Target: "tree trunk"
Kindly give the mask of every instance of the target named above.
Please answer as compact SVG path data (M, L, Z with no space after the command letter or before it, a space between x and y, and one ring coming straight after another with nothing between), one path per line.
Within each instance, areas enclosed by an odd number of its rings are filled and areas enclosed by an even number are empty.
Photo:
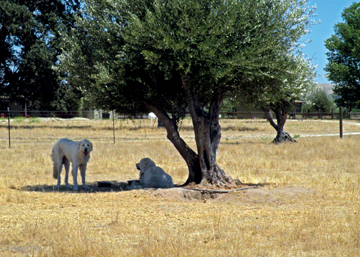
M184 185L189 183L194 182L198 184L200 183L202 179L200 169L199 158L197 154L191 149L181 137L179 133L178 128L176 121L169 117L167 113L151 105L148 105L149 110L153 112L158 118L161 121L167 132L167 137L177 150L185 161L188 167L189 172L189 176L187 180Z
M198 178L201 178L200 183L204 185L212 184L211 185L223 186L232 182L232 179L226 175L224 171L218 166L216 159L221 136L221 128L219 122L219 117L220 107L223 100L223 94L219 93L215 93L210 105L208 113L202 109L196 93L191 89L189 76L182 74L182 82L188 102L189 109L193 124L198 155L198 164L199 170L194 170L195 174L189 176L187 183L193 182L191 176Z
M149 110L155 113L155 114L164 126L167 132L167 137L178 151L187 164L189 171L189 175L187 180L184 185L192 183L207 185L211 184L221 187L227 184L232 184L233 181L231 177L227 176L223 170L217 165L216 158L221 136L221 128L219 122L219 117L220 107L223 100L223 94L215 94L210 104L209 111L207 112L202 109L198 100L197 94L190 89L188 76L184 75L182 78L183 86L185 90L191 116L194 128L195 138L197 149L197 154L189 147L181 137L178 130L177 121L172 118L164 111L153 105L148 105Z
M272 142L276 144L284 142L295 142L297 141L293 139L288 132L284 131L284 126L287 119L287 111L283 109L277 108L273 107L275 108L272 108L275 114L277 122L277 124L274 122L270 114L270 108L262 108L264 112L267 119L275 130L277 131L277 134L275 138Z

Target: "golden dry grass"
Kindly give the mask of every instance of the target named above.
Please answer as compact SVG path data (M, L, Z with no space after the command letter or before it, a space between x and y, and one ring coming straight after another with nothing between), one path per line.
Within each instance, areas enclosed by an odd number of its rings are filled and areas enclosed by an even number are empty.
M52 146L58 138L67 137L76 140L86 137L94 143L94 149L88 167L87 180L90 184L100 180L121 181L138 178L138 172L134 165L143 157L150 157L173 177L175 183L180 184L187 179L187 170L184 162L166 137L165 131L146 121L116 121L116 144L113 143L112 121L73 121L52 120L36 122L22 121L13 122L12 137L12 148L7 148L6 121L0 121L0 256L360 256L360 157L360 136L330 137L303 137L307 134L338 133L339 124L335 122L309 121L288 121L286 129L293 135L299 135L297 144L274 145L270 143L275 134L269 124L261 120L222 120L223 136L218 155L218 163L229 175L246 183L268 183L265 189L255 189L226 194L214 199L193 200L189 199L179 200L157 196L154 190L144 190L100 192L49 191L56 182L52 177L50 154ZM181 132L188 143L194 147L193 135L189 121L184 121ZM344 125L344 132L360 132L360 127L355 122ZM30 188L47 189L34 191Z

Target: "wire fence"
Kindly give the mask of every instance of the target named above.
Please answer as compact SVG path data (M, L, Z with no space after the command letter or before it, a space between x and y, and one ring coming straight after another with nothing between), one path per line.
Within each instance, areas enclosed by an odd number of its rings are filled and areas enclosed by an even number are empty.
M126 142L130 140L166 140L166 131L163 129L158 129L161 125L158 120L150 119L147 115L133 116L118 114L114 112L94 111L64 111L60 112L44 111L27 111L29 112L0 110L0 149L27 144L44 144L53 143L60 138L69 138L73 140L81 140L85 138L90 138L94 141L108 143L115 143L119 141ZM240 112L222 112L221 117L229 126L229 130L233 130L235 126L231 125L228 121L234 121L243 119L258 120L265 123L264 127L271 127L266 123L264 112L252 111L244 111ZM320 119L339 119L339 114L334 112L328 113L289 113L289 119L304 120L309 119L313 120ZM193 135L191 119L185 119L180 128L185 136L192 140ZM360 119L360 113L352 113L346 118L356 119ZM254 128L245 127L239 129L246 129L254 131ZM354 131L358 131L359 126L355 126ZM350 131L347 124L347 130Z
M21 118L0 118L0 148L16 147L26 145L46 144L50 143L52 144L61 138L68 138L75 141L79 141L86 138L99 143L115 143L121 141L151 139L156 137L165 139L165 129L157 129L157 122L146 119L102 119L97 120L78 117L70 118L45 118L41 117Z

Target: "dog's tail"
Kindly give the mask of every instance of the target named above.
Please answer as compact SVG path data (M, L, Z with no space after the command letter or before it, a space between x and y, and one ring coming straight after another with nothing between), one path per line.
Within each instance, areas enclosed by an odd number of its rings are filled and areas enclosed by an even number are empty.
M53 168L53 178L56 179L57 179L58 173L57 165L54 163Z
M58 174L58 170L57 165L55 159L55 154L54 150L55 146L52 150L51 156L53 161L53 178L56 179L57 179Z

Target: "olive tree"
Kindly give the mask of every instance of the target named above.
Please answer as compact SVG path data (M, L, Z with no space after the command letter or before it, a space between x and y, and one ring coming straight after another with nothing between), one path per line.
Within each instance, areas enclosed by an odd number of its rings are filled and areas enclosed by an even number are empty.
M314 67L309 60L300 55L283 53L282 58L285 66L281 72L275 76L273 72L273 77L267 77L263 79L257 79L249 81L248 87L241 87L238 96L240 102L249 105L259 108L263 110L267 119L272 127L276 130L277 134L272 143L295 142L289 133L284 131L284 127L289 113L294 107L295 101L298 100L305 99L307 93L313 89L315 85L315 80ZM272 111L275 116L275 121L270 112Z
M238 93L241 87L248 85L250 81L281 77L288 72L282 58L282 53L295 48L300 37L305 34L310 23L309 19L313 10L308 8L306 0L285 0L281 1L267 0L177 0L173 1L163 0L86 0L83 15L78 21L78 30L69 36L61 61L70 76L68 80L84 90L99 107L132 113L153 111L166 128L168 138L186 162L189 170L189 176L186 183L192 182L206 184L224 185L232 181L218 165L216 159L221 136L221 128L219 122L219 113L224 97ZM178 124L188 110L190 114L195 134L196 150L192 149L180 136Z

